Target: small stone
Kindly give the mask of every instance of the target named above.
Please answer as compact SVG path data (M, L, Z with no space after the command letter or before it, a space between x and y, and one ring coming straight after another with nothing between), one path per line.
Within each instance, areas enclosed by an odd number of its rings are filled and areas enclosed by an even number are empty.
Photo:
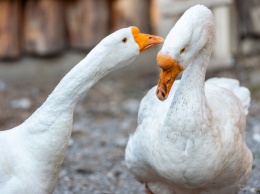
M118 147L125 147L127 143L128 139L129 138L121 137L122 138L118 137L116 138L115 139L115 145Z
M126 130L130 128L131 126L131 121L128 119L123 120L120 124L120 129L122 130Z
M138 112L139 102L138 100L134 99L129 99L123 102L123 108L122 106L123 110L124 110L132 114L136 114Z
M253 86L259 86L260 80L260 75L259 77L260 73L260 70L259 69L255 69L257 70L252 71L250 77L250 84Z
M259 143L260 143L260 134L256 133L254 134L253 135L253 139Z
M68 146L70 147L74 144L74 140L71 138L70 137Z
M5 82L0 80L0 92L6 90L6 86Z
M73 124L72 131L73 136L75 134L79 134L84 133L85 129L87 125L84 121L80 120L76 122Z
M59 175L59 177L63 177L67 175L67 171L64 169L62 169Z
M260 143L260 125L255 125L253 128L253 138L256 142Z
M14 109L29 109L31 106L31 101L29 99L25 98L20 98L22 99L12 100L10 103L11 107Z

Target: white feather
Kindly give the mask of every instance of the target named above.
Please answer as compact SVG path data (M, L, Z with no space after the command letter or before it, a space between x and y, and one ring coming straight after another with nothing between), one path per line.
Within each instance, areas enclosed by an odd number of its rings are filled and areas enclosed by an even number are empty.
M243 107L244 111L247 116L248 112L250 105L251 98L250 95L250 91L246 88L242 86L239 85L239 81L234 79L226 78L212 78L207 80L207 83L215 84L219 86L227 89L234 93L238 99L239 99Z
M12 129L0 132L0 194L51 194L54 190L58 176L64 157L71 133L73 118L73 113L75 106L82 94L86 91L100 79L110 72L131 63L140 52L139 47L133 36L131 27L117 31L104 39L89 53L87 57L77 64L60 82L41 107L34 112L24 123ZM129 41L123 44L122 40L125 36Z
M162 48L160 53L170 56L181 64L185 70L180 81L175 81L167 99L162 102L158 100L155 94L157 88L153 87L143 99L139 108L138 121L138 126L134 134L130 136L126 149L126 162L129 169L139 181L146 184L154 194L235 194L245 185L252 169L252 155L245 142L246 115L249 107L250 97L248 89L240 86L238 80L223 78L213 78L205 83L205 74L212 50L214 39L214 19L211 11L204 6L198 5L187 10L169 33ZM179 53L182 47L187 48L183 55Z

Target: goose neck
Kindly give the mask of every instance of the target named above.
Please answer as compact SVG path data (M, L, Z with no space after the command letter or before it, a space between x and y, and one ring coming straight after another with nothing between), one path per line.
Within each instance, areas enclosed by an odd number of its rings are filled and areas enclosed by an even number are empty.
M43 106L47 105L50 109L54 108L63 111L64 108L68 108L73 109L80 98L84 93L94 85L97 81L103 77L108 73L107 69L101 68L102 58L98 57L92 53L91 53L81 61L64 77L49 96Z
M182 126L186 126L191 129L196 127L188 127L189 126L193 125L198 126L203 122L200 118L205 118L204 114L208 112L206 99L205 94L205 75L207 67L210 58L211 48L207 47L203 49L199 53L193 60L187 68L185 69L178 87L174 96L172 100L171 105L168 111L165 122L165 126L176 126L180 130L186 130ZM194 119L195 117L200 119Z

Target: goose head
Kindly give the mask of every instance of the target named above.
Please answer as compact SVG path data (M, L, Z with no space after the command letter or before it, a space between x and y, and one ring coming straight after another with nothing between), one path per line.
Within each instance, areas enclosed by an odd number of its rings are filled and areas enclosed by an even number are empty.
M146 34L141 33L137 27L133 26L121 29L113 33L106 37L91 51L91 56L95 55L94 59L99 61L98 64L102 63L103 64L99 67L111 72L113 70L118 69L131 63L140 53L157 45L163 42L165 40L158 36Z
M206 7L202 5L196 5L187 10L178 21L169 33L166 38L162 48L157 56L157 61L158 65L161 69L158 85L156 92L156 94L159 100L164 101L168 96L172 86L174 82L177 77L182 71L186 69L191 62L203 49L208 42L212 43L214 38L214 18L212 12Z

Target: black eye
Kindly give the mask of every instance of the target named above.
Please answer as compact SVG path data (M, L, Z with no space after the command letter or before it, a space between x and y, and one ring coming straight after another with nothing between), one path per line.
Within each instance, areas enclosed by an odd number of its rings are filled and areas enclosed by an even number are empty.
M125 43L127 42L127 38L126 37L122 39L122 42Z
M180 54L182 54L186 49L184 46L180 51Z

